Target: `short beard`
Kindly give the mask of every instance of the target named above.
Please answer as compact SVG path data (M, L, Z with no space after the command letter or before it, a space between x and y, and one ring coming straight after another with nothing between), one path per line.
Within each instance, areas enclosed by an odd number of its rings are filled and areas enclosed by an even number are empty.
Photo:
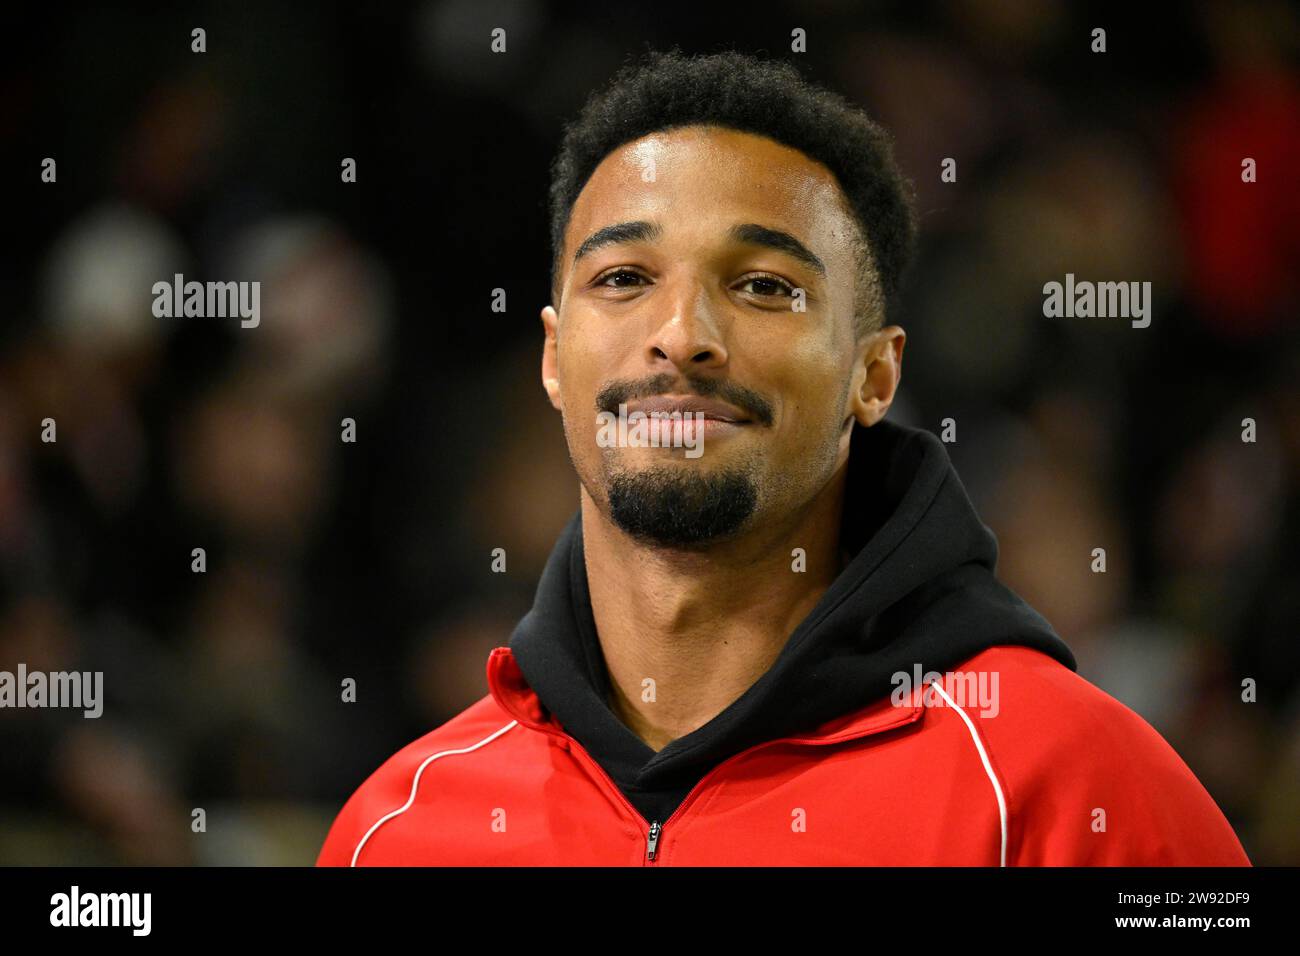
M608 483L608 500L612 520L624 532L646 543L665 548L688 548L705 544L732 535L740 529L755 510L758 496L756 481L748 470L737 468L704 474L692 469L659 467L641 471L618 473Z

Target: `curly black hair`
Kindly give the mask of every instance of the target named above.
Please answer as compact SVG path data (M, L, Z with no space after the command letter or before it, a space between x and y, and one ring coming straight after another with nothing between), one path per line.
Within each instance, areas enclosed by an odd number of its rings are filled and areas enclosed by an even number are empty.
M761 135L798 150L828 168L835 176L860 233L853 244L860 274L855 286L855 323L859 335L882 327L886 303L896 292L915 243L914 190L895 164L892 140L888 132L840 95L807 82L792 64L731 51L687 57L676 50L648 52L642 62L624 65L605 89L592 94L576 119L566 125L561 145L551 167L550 208L552 304L558 304L564 233L577 197L599 163L618 147L649 134L687 125L713 125Z

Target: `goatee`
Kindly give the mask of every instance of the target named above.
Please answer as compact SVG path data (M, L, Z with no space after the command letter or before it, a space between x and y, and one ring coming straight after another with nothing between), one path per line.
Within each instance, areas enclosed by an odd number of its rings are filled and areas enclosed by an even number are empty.
M703 474L694 469L658 467L647 470L615 474L609 482L608 495L611 518L619 528L635 538L657 546L683 548L701 545L730 535L739 530L754 511L757 501L757 484L744 469L731 469Z

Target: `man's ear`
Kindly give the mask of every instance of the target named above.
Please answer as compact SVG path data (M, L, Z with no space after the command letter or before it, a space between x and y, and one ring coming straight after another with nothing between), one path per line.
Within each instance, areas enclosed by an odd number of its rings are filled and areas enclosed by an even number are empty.
M558 410L562 409L560 397L556 348L557 342L558 316L553 307L547 304L540 312L545 335L542 356L542 382L551 403Z
M883 328L867 337L860 347L850 389L848 413L866 428L883 419L894 398L901 376L901 367L906 334L900 326L892 325Z

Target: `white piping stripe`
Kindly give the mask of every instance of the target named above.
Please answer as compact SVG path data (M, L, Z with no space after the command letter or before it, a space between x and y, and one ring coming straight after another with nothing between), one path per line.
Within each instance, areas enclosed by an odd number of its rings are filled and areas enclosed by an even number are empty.
M944 690L937 680L930 683L960 716L967 726L978 751L986 773L993 786L998 801L1001 825L1001 843L1000 866L1005 868L1006 860L1008 824L1006 803L1000 784L992 768L979 734L969 716L953 700Z
M402 807L383 816L368 830L355 849L350 866L355 867L361 850L369 839L382 824L406 811L414 802L422 773L427 766L434 760L447 755L469 753L485 745L517 725L517 719L512 721L479 742L466 748L438 752L425 759L418 768L414 776L410 795L407 801Z

